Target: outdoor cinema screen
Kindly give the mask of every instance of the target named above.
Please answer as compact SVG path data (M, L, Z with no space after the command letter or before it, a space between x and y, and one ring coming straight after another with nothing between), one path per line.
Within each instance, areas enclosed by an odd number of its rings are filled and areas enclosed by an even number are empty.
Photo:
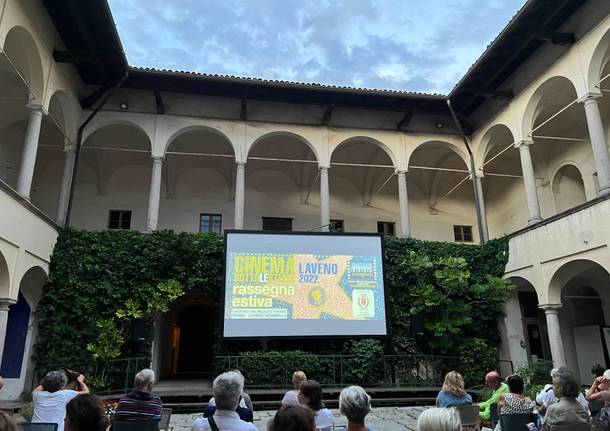
M351 234L271 233L228 231L226 237L224 319L223 336L229 338L255 337L328 336L382 336L387 334L381 236L371 234Z

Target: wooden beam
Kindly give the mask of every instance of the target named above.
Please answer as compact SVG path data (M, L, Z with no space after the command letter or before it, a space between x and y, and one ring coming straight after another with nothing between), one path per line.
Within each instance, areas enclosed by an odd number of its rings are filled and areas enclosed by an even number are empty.
M154 90L155 99L156 107L157 114L161 114L159 115L165 114L165 105L159 90Z
M246 98L242 98L241 100L240 119L242 121L247 121L248 116L247 111L247 100Z
M408 127L409 124L414 115L414 111L409 111L405 113L403 117L399 122L396 127L397 130L401 130L404 128Z
M102 86L95 91L89 95L83 98L80 102L83 109L88 109L94 104L108 91L110 87L105 85L106 86Z
M512 100L514 96L514 94L512 90L509 90L505 91L494 91L482 92L478 94L479 96L484 97L490 99L508 101Z
M88 62L93 61L93 57L86 51L70 50L57 50L57 49L53 51L53 57L56 62L61 63L71 63Z
M321 125L326 126L328 125L331 119L334 108L334 104L329 104L326 109L324 113L321 121Z
M573 45L576 41L576 36L572 33L565 33L551 32L543 30L536 32L535 36L537 39L547 41L553 44L563 46L569 46Z

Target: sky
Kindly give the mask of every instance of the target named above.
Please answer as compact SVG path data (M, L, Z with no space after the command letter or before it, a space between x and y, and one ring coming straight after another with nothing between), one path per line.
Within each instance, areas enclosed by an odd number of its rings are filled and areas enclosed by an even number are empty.
M344 86L419 92L447 94L522 6L526 0L198 0L109 0L110 5L129 64L134 66Z

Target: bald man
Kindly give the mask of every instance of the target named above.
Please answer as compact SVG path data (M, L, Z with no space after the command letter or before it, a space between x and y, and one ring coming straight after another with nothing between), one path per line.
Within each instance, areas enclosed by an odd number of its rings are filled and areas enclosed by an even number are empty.
M492 371L487 374L485 378L485 386L493 391L491 397L487 400L479 404L480 410L480 419L485 422L491 421L491 406L498 403L500 396L509 392L508 384L502 382L499 373L495 371Z

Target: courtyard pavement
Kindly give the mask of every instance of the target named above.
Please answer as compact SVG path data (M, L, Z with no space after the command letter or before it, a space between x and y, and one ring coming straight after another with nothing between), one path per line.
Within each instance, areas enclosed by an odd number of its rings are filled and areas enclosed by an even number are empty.
M367 426L378 431L415 431L417 426L417 419L422 411L429 407L416 406L418 407L386 407L374 408L367 417ZM171 425L174 431L190 431L192 422L195 418L200 417L200 414L174 414L171 419ZM268 421L275 415L275 410L270 411L258 411L254 413L254 424L259 431L266 431ZM332 409L338 427L346 426L346 418L339 413L338 409Z

